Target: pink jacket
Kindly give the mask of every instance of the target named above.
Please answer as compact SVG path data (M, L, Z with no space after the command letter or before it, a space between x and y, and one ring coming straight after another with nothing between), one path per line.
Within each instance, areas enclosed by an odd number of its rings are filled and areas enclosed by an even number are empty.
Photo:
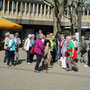
M42 55L44 54L44 45L40 39L36 39L35 44L34 52L37 54Z

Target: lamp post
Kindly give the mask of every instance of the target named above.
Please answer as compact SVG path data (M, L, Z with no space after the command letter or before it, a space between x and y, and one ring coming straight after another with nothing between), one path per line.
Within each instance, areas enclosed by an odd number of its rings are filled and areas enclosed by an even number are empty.
M79 1L78 14L78 26L77 30L79 33L79 42L81 42L81 31L82 21L82 17L83 7L85 6L83 0L79 0Z

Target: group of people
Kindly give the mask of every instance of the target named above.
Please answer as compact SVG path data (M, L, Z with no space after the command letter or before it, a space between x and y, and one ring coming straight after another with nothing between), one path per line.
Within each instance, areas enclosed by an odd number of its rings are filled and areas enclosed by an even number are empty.
M8 31L5 35L4 46L5 51L4 64L7 64L9 66L13 65L11 66L15 66L14 60L15 58L15 54L16 56L16 60L18 63L19 53L19 47L21 43L21 41L19 37L17 36L19 36L18 33L15 33L15 37L14 35L9 33ZM10 64L11 61L11 65Z
M68 71L72 71L72 65L74 66L74 70L77 71L78 71L78 67L75 61L77 57L78 47L78 42L75 37L74 35L71 39L71 36L67 36L61 35L59 39L55 38L55 37L52 33L45 35L47 36L43 35L43 34L41 30L36 35L32 34L29 34L27 40L26 38L23 48L25 52L26 50L27 56L26 62L29 64L33 62L34 55L36 55L36 63L34 71L36 72L40 72L40 70L39 65L42 60L42 66L45 66L45 64L47 64L46 67L47 65L46 69L47 67L49 68L53 68L53 64L60 59L59 63L62 67L64 69ZM5 47L5 55L4 62L5 64L7 59L7 65L10 65L10 60L12 65L16 64L14 62L15 54L16 56L16 60L18 63L19 51L19 47L21 43L21 41L19 37L18 38L18 33L15 34L15 36L9 33L6 33L5 44L4 49ZM85 42L84 37L83 35L82 38L80 46L81 57L80 61L86 63L85 59L84 57L86 52L88 51L88 64L84 67L89 66L90 68L90 42L87 46L86 40Z

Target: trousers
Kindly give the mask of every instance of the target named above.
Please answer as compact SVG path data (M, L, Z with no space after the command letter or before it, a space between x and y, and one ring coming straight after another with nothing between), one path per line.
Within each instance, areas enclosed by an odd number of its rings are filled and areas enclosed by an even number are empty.
M66 62L68 65L69 70L72 70L72 66L73 64L75 68L78 69L77 65L73 60L71 55L67 57Z

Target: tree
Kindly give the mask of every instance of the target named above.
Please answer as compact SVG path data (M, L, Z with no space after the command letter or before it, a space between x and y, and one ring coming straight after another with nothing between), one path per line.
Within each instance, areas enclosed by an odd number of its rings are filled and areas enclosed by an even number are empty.
M63 16L69 19L71 23L71 35L74 35L75 33L76 28L76 24L78 19L77 20L78 14L78 9L83 1L84 0L53 0L53 2L48 2L51 0L44 0L45 3L49 5L53 8L53 12L54 26L54 33L58 34L58 32L61 32L61 22L62 16ZM66 9L69 13L69 14L68 18L64 13ZM68 7L68 11L67 9Z
M48 5L49 5L53 8L53 12L54 24L54 34L60 32L61 32L61 20L64 13L64 11L66 7L68 0L54 0L51 2L48 1L50 0L44 0L44 2ZM61 1L61 2L60 3L60 1Z

